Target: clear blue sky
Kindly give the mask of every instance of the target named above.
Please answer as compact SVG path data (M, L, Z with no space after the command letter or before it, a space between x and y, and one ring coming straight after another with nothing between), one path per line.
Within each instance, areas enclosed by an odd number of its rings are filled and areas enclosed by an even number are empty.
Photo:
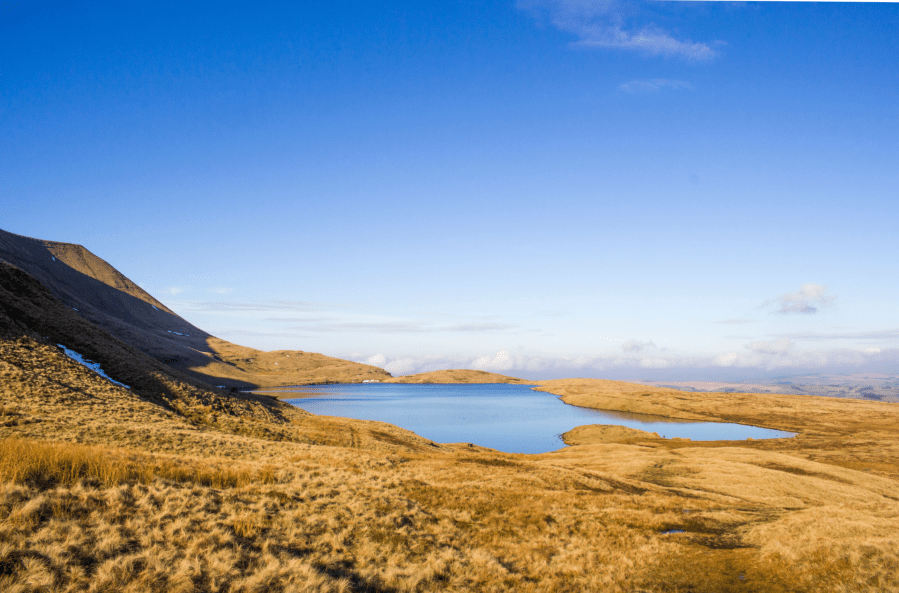
M705 378L866 370L899 373L899 5L890 3L527 1L230 3L226 2L52 2L0 1L0 228L19 234L84 244L195 324L223 338L264 349L292 348L375 362L398 374L449 367L485 368L530 377Z

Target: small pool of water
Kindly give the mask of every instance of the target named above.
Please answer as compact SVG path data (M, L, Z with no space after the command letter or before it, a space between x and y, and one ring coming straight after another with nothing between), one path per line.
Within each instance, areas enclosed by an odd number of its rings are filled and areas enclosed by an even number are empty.
M655 416L595 410L568 405L552 394L533 390L526 385L485 384L469 385L368 383L294 388L298 399L283 398L286 402L315 414L387 422L412 431L427 439L442 443L466 442L511 453L544 453L565 447L560 435L577 426L593 424L619 425L655 433L666 438L680 437L695 440L737 440L793 437L793 433L737 424L682 421Z

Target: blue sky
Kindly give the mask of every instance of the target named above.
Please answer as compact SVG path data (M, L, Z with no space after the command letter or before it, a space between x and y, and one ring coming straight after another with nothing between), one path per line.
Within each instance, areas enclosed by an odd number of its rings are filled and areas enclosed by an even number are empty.
M899 5L891 3L508 1L490 2L388 2L222 3L2 2L0 12L0 228L20 234L85 245L195 324L225 339L264 349L300 349L376 363L397 374L451 367L484 368L528 377L589 376L616 378L742 378L823 372L896 372L899 360L899 165Z

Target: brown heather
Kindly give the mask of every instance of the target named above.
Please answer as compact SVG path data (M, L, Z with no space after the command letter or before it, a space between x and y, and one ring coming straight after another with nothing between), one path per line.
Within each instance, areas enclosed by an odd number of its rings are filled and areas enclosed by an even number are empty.
M162 363L75 314L26 273L0 262L0 592L103 592L484 591L654 593L799 592L899 592L899 405L887 403L766 394L690 393L608 381L576 380L545 382L541 387L576 405L685 418L742 422L798 432L796 439L734 442L692 442L614 427L581 427L564 435L570 447L542 455L512 455L465 444L438 444L392 425L310 415L269 397L216 390ZM130 390L112 384L64 355L55 343L63 343L94 360Z

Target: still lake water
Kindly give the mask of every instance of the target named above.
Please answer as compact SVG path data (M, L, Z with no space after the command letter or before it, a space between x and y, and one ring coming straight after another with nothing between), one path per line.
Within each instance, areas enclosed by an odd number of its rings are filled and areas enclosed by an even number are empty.
M300 398L283 400L314 414L386 422L412 431L425 438L442 443L472 443L510 453L542 453L557 450L566 446L559 435L577 426L592 424L619 425L655 433L667 438L680 437L695 440L736 440L793 437L793 433L737 424L681 421L654 416L593 410L564 404L556 395L535 391L525 385L487 384L398 384L368 383L292 388Z

